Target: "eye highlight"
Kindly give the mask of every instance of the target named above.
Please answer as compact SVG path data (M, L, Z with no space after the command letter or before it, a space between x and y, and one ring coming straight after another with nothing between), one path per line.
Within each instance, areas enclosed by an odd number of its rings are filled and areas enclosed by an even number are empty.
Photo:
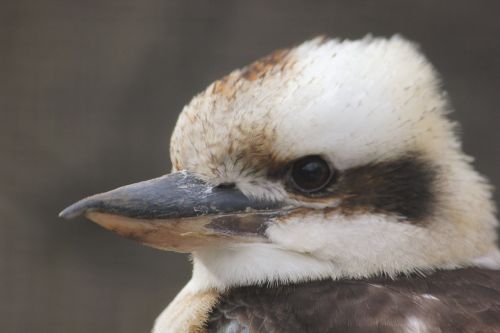
M326 161L319 156L315 155L304 157L293 162L288 172L288 180L294 189L304 193L313 193L319 191L328 185L332 179L335 173L334 171Z

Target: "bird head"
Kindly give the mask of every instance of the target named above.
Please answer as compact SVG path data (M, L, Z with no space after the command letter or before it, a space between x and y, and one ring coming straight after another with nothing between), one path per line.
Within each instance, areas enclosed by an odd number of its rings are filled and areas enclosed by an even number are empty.
M62 212L64 218L83 214L98 224L121 235L160 249L193 253L194 275L203 284L214 287L270 282L284 282L326 278L361 278L380 274L391 275L485 263L498 263L495 228L497 223L489 185L471 166L471 159L462 152L455 123L446 118L450 108L435 71L414 44L396 36L389 39L368 37L353 42L317 38L290 49L279 50L214 82L183 108L172 136L170 149L173 171L168 175L83 199Z

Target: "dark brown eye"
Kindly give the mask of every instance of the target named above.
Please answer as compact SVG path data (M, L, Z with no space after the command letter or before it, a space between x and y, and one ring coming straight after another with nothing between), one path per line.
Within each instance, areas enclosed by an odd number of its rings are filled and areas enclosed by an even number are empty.
M334 173L327 162L318 156L308 156L298 160L293 163L289 172L289 178L293 187L302 192L309 193L318 191L324 188L329 183L332 178Z

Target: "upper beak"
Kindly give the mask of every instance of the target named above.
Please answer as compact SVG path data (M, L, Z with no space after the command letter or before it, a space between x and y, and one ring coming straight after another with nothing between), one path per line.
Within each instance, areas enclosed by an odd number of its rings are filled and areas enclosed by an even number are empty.
M100 225L125 237L134 239L144 244L158 248L183 252L191 252L201 247L212 246L220 246L226 243L259 242L266 242L265 233L266 225L281 214L282 202L251 199L235 188L220 188L207 183L191 173L185 171L172 173L161 177L118 188L114 190L89 197L79 201L63 210L58 216L68 219L83 215Z

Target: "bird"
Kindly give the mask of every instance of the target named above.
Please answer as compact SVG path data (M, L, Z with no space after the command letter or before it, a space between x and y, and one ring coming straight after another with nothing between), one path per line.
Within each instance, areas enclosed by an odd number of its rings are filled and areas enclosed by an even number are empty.
M317 37L291 47L278 50L213 82L182 109L170 140L171 174L88 197L64 209L59 216L68 219L83 215L103 227L138 242L162 250L191 253L193 266L192 278L155 321L152 332L244 333L270 332L415 333L500 332L500 252L497 246L497 219L491 184L473 168L473 160L462 149L457 122L450 119L451 104L438 74L415 42L398 35L383 38L369 35L357 40Z

